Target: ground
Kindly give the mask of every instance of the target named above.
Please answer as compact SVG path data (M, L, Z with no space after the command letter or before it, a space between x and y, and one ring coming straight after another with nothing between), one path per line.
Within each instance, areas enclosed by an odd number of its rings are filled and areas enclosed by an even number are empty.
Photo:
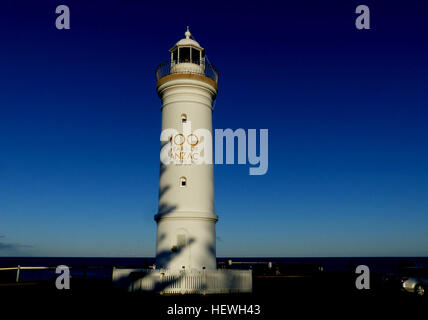
M416 317L419 312L427 313L428 299L402 293L396 288L383 287L378 276L372 276L369 290L356 290L355 285L355 275L346 273L335 273L301 277L258 277L254 279L254 292L250 294L219 295L205 296L195 295L163 296L148 294L128 293L112 288L111 283L104 280L82 280L72 279L70 290L57 290L52 282L12 284L0 286L1 305L12 306L5 301L17 303L20 307L13 309L18 313L28 313L32 316L40 312L44 319L70 316L85 319L90 318L99 319L103 317L123 319L127 318L140 319L221 319L225 320L236 319L282 319L301 318L305 319L320 318L347 318L352 315L362 318L371 318L377 314L386 319L388 314L397 315L402 312L406 317ZM180 310L180 307L194 307L200 310L198 317L193 313L184 315L178 314L167 314L170 309ZM186 308L189 313L194 309ZM233 314L240 308L239 314Z

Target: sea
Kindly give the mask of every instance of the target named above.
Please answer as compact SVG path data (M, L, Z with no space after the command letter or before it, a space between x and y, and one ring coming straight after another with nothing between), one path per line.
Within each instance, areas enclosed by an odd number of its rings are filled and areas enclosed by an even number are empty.
M71 276L77 278L98 279L108 279L112 277L112 268L147 268L155 263L154 257L92 257L0 257L0 282L4 273L9 273L9 277L16 274L16 270L1 270L2 268L27 267L51 267L48 269L37 270L31 269L20 269L19 281L49 280L56 277L55 272L56 267L62 265L69 267ZM263 265L268 265L270 261L274 265L279 265L288 267L293 266L293 270L305 269L304 266L314 266L319 270L326 272L354 272L357 265L365 265L369 267L370 271L381 274L392 273L403 267L417 267L428 268L428 257L318 257L314 258L310 257L305 258L281 257L224 257L222 258L217 258L218 265L236 269L242 268L246 269Z

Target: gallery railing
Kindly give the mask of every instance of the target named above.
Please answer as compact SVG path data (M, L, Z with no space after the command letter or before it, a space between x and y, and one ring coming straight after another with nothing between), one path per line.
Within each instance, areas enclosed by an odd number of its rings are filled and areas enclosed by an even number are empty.
M200 60L202 61L189 62L185 62L167 61L162 63L157 67L155 72L157 80L169 75L174 74L197 74L205 76L211 79L217 83L218 81L218 71L213 65L206 61Z

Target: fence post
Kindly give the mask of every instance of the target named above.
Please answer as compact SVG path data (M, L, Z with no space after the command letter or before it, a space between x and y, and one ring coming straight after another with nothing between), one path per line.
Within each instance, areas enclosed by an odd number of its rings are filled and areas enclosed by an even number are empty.
M17 270L16 279L16 283L20 282L19 281L20 269L20 265L18 265Z

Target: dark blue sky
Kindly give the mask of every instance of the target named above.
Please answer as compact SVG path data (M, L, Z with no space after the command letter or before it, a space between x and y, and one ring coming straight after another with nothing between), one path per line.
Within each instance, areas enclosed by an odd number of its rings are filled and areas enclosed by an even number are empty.
M139 1L68 1L5 1L0 8L0 255L71 256L153 256L155 247L155 224L153 216L157 208L159 164L160 102L156 94L154 71L158 64L168 59L168 49L183 36L186 24L205 49L210 60L220 70L219 92L213 117L214 128L269 128L269 172L263 176L249 176L246 165L215 165L218 256L427 256L428 247L428 5L412 1L293 1L244 3ZM361 3L371 8L371 30L356 30L354 9ZM71 30L57 30L55 8L61 4L69 5L71 13Z

